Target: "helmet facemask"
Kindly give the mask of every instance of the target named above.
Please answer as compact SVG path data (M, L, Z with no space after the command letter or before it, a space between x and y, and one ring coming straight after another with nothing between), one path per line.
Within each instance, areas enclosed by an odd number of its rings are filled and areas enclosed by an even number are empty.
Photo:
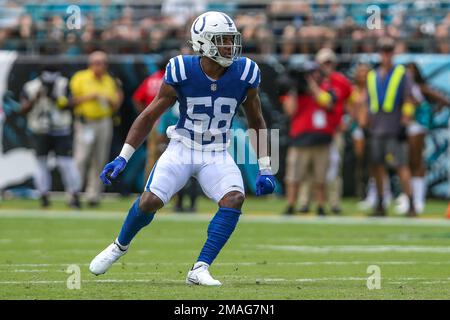
M194 51L211 59L223 67L228 67L239 58L242 50L241 35L238 31L234 23L230 17L223 13L214 11L210 11L199 16L193 23L191 29L191 40L190 42Z
M211 44L210 50L203 55L207 56L218 63L223 67L227 67L230 65L240 57L242 51L241 36L240 32L227 32L217 33L205 32L205 39L209 40ZM223 56L221 53L222 50Z

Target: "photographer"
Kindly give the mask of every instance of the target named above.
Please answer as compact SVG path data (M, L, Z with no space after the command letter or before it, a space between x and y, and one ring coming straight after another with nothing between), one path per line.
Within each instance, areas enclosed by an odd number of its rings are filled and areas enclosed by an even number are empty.
M344 151L343 121L344 107L348 100L352 91L352 87L350 81L341 73L336 71L337 61L337 57L333 50L327 48L323 48L316 53L315 62L317 62L323 75L323 83L327 81L333 89L335 100L332 110L329 114L329 123L333 128L333 139L330 149L330 162L327 173L327 196L331 211L335 214L341 214L342 178L342 162ZM309 212L310 194L310 185L309 181L302 181L299 198L300 206L300 212L304 213Z
M333 127L330 118L335 100L335 95L329 84L324 82L324 76L315 62L308 62L290 72L293 90L281 98L284 110L291 120L290 135L291 141L287 157L287 169L285 181L287 188L287 196L288 206L284 214L293 214L295 210L295 205L299 189L300 183L310 178L314 189L318 215L325 215L325 208L326 194L325 189L326 175L329 165L330 145L332 141Z
M60 172L65 189L69 193L70 197L69 206L75 208L80 208L79 194L80 188L80 177L73 158L72 117L71 103L68 97L68 79L64 77L52 66L45 66L38 77L25 83L21 95L21 111L26 114L28 127L34 136L35 149L38 162L38 169L34 178L36 186L41 196L41 205L47 208L50 204L48 192L51 186L51 176L47 163L47 157L50 151L53 151L56 157L56 162Z

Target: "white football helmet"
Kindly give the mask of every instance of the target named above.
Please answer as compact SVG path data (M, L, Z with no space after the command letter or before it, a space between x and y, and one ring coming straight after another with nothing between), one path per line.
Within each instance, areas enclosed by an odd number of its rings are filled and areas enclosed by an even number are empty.
M241 35L238 31L232 19L227 15L225 13L213 11L209 11L199 16L193 23L191 29L191 40L190 42L194 51L215 61L224 67L230 66L233 62L239 58L242 50L241 39ZM225 52L228 51L224 56L220 53L219 48L225 48Z

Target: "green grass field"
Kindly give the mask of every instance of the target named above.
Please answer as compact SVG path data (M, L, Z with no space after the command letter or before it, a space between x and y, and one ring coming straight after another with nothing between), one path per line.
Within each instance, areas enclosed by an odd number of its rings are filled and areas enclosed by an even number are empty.
M191 287L184 284L186 273L196 258L205 239L208 222L216 206L205 198L199 203L199 214L172 214L169 209L163 209L153 222L136 237L129 252L107 274L96 277L89 273L88 264L95 255L113 240L119 230L126 211L133 199L108 200L96 211L83 210L78 212L66 210L63 201L56 201L52 209L40 210L36 200L7 200L0 203L0 299L234 299L450 299L450 222L444 218L447 201L429 201L427 213L416 219L393 216L385 219L369 219L357 210L353 200L344 201L344 217L317 218L313 215L286 217L280 215L285 203L277 198L262 199L248 198L244 208L244 214L233 236L211 268L212 274L224 284L219 288ZM74 264L81 268L81 290L68 290L66 283L70 274L66 273L67 266ZM367 268L371 265L379 266L381 273L381 289L368 290L367 285Z

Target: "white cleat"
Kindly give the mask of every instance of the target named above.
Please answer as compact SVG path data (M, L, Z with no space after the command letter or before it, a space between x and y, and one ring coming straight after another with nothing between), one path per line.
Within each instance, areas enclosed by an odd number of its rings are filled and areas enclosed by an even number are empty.
M425 209L425 204L423 202L419 202L415 201L414 206L415 209L417 214L423 214Z
M359 210L366 211L373 209L376 205L376 200L366 199L357 203L357 207Z
M203 262L197 262L193 267L188 273L186 280L186 283L190 285L216 286L219 286L223 284L219 281L214 279L209 272L208 267L209 269L209 265Z
M96 275L104 274L111 266L115 262L122 256L126 254L127 250L121 250L117 244L114 242L96 256L91 262L89 268L90 272Z
M404 193L401 193L395 200L395 205L399 206L402 205L407 205L409 202L408 196Z
M402 203L395 206L394 210L397 215L406 215L409 209L409 204L405 203Z
M409 204L409 200L406 194L402 194L396 199L396 203L395 212L399 215L405 215L408 213L410 205ZM417 201L414 201L414 208L417 214L419 214L423 213L424 209L424 204Z

